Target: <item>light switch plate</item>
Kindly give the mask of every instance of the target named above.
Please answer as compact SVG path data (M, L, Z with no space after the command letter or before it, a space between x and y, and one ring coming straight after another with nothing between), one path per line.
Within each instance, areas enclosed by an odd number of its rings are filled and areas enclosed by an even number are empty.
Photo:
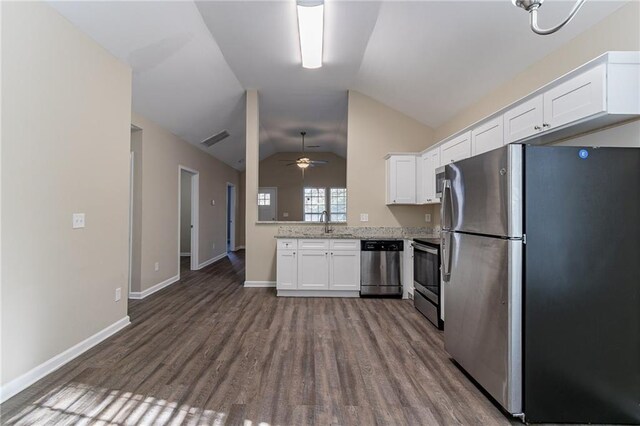
M115 289L115 301L119 301L121 298L121 288L119 287Z
M84 228L85 226L85 214L83 213L74 213L72 216L72 228L75 229Z
M215 199L214 201L212 198L211 203L212 206L215 205Z
M431 222L431 214L427 214L429 213L425 214L425 222Z
M159 271L159 262L155 262L155 263L154 267L155 271Z
M361 213L360 216L360 221L363 222L368 222L368 214L366 213Z

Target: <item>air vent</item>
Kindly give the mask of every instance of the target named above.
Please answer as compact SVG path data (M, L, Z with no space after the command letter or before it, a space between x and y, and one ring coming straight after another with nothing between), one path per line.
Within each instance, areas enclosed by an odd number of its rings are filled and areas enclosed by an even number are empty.
M228 131L224 130L219 133L212 136L201 142L201 144L206 145L204 146L210 147L226 138L230 135Z

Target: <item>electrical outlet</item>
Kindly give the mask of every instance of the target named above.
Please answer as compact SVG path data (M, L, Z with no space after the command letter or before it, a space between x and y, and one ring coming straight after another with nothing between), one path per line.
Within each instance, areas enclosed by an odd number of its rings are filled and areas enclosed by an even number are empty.
M283 212L283 217L285 218L289 217L289 213L287 212Z
M366 213L361 213L360 216L360 221L363 222L368 222L369 218L368 220L368 214Z
M215 243L212 243L212 250L215 250Z
M155 263L154 267L155 271L159 271L159 262L155 262Z
M116 302L120 300L121 298L121 289L120 287L115 289L115 300Z
M427 214L429 213L425 214L425 222L431 222L431 214Z
M72 218L72 228L75 229L84 228L85 226L85 214L83 213L73 213Z
M215 200L212 199L211 201L211 205L214 206L215 204Z

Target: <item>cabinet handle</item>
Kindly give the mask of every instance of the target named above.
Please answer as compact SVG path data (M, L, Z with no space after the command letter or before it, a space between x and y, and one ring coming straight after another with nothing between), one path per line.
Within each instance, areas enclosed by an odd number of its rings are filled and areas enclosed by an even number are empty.
M328 256L328 252L325 252L325 256Z
M550 127L550 124L546 123L543 123L543 127Z
M534 125L534 130L539 130L537 131L541 130L541 127L536 125L535 127Z
M293 252L293 256L295 257L296 256L296 252Z

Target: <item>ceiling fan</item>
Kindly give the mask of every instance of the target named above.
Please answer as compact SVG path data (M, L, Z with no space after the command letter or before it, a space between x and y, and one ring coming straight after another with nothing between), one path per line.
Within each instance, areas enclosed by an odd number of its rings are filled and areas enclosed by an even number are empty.
M302 139L302 150L303 156L295 160L279 160L282 161L286 161L290 163L285 165L287 166L296 165L303 170L309 167L314 167L320 165L326 164L329 162L325 160L312 160L304 155L305 151L305 147L304 140L306 133L305 131L300 132ZM310 148L315 147L320 147L316 145L317 146L309 146Z

